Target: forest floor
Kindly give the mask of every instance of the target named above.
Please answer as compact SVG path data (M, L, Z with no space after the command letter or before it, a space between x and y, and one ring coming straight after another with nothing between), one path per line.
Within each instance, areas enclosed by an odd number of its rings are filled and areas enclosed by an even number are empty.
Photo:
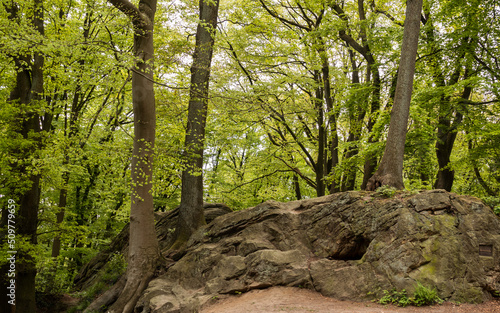
M494 300L479 304L461 304L446 302L441 305L428 306L424 307L401 307L390 305L382 305L377 303L369 302L340 301L331 298L325 297L318 293L310 290L287 287L273 287L268 289L251 291L237 296L229 296L222 298L212 300L212 303L204 308L200 313L275 313L279 312L302 313L414 313L412 312L422 313L500 313L500 300Z

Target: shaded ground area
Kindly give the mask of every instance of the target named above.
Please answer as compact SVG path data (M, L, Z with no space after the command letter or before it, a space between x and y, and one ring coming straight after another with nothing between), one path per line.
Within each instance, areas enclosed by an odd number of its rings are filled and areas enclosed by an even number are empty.
M238 296L229 296L225 298L213 299L210 304L200 311L203 313L272 313L276 312L307 313L395 313L403 312L434 313L487 313L500 312L500 300L495 300L479 304L456 304L447 302L442 305L437 305L429 307L406 307L404 308L390 305L386 306L370 302L339 301L331 298L325 297L318 293L310 290L290 287L273 287L268 289L251 291Z
M46 294L37 294L37 313L63 313L68 311L72 307L78 305L79 299L71 296L67 294L58 295Z

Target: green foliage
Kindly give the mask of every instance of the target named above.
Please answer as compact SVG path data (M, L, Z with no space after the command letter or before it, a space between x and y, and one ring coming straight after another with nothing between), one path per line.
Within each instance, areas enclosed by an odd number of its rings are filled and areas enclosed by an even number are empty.
M71 309L69 313L75 312L79 312L84 309L94 300L96 296L100 295L108 289L125 273L127 265L125 258L119 253L114 253L110 258L106 264L96 275L98 279L91 287L77 294L78 297L81 298L80 304L76 307Z
M444 301L438 297L437 289L433 288L432 290L424 286L419 282L417 282L413 296L414 297L408 297L406 290L398 291L394 288L389 291L387 290L383 290L384 296L377 301L381 304L391 304L404 307L409 305L418 306L423 306L436 304L440 304Z
M57 295L70 292L73 280L76 274L75 272L70 270L64 263L64 259L60 257L55 260L51 258L46 258L39 262L37 267L36 286L38 292L44 292L53 295Z
M404 307L410 304L411 304L411 300L408 298L406 290L403 289L403 290L399 292L394 288L389 291L387 290L383 290L384 295L378 302L381 304L392 304Z
M100 271L102 271L99 275L102 281L110 285L114 284L123 273L125 273L127 267L127 263L124 256L120 253L115 253L111 255L111 256L105 267Z
M382 186L376 189L375 194L377 196L385 198L391 198L396 194L398 190L395 188L391 186L385 185Z
M486 205L490 206L493 209L494 213L500 216L500 198L498 197L483 197L482 199Z
M441 304L443 301L438 295L436 288L430 289L424 286L419 282L417 282L414 293L413 297L411 300L412 304L416 306L420 306L437 304Z

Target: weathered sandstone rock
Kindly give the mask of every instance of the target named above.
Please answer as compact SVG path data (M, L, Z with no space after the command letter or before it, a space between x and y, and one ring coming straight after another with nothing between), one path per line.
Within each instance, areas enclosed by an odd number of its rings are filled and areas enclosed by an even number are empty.
M478 199L438 190L417 193L401 192L390 198L385 198L374 192L346 192L313 199L284 203L269 201L252 208L219 216L192 237L185 253L160 276L152 281L137 304L136 312L193 312L212 298L221 294L233 294L271 286L299 286L316 290L327 296L343 299L371 299L392 288L412 292L417 281L428 287L436 287L441 298L463 302L482 302L500 291L500 218Z

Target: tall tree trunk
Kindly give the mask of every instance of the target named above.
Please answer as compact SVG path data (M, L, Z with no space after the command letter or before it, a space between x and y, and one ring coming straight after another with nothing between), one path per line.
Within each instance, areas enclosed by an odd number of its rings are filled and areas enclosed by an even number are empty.
M20 53L12 56L17 71L16 84L9 97L9 101L21 108L14 121L13 130L19 134L22 139L26 141L23 145L19 145L10 151L15 157L16 161L11 164L11 173L16 176L6 197L15 201L18 210L15 214L16 238L16 246L17 254L10 254L15 256L15 276L7 278L6 272L2 272L1 284L2 290L2 307L7 312L36 312L35 291L35 277L37 272L34 258L30 250L19 246L19 238L27 238L29 244L37 245L37 235L38 213L40 194L40 175L32 172L32 158L41 146L41 133L40 118L38 114L40 102L43 98L43 74L44 58L42 54L36 51L28 54ZM33 15L32 28L42 36L44 35L43 14L43 0L34 0L33 5ZM3 299L11 279L15 279L15 306L7 302L11 298ZM12 2L6 8L10 21L17 21L21 16L16 3Z
M318 130L317 157L315 165L316 183L316 196L320 197L325 195L325 183L324 179L325 171L324 173L326 156L325 153L325 144L326 146L325 137L326 133L324 119L324 115L323 100L324 90L322 84L322 78L320 72L317 70L315 70L314 77L318 84L315 91L315 96L314 100L315 108L317 116L316 122Z
M353 103L349 106L350 112L349 116L350 124L349 133L347 141L349 144L344 153L344 162L349 162L349 160L358 154L358 144L357 142L361 133L362 122L367 112L361 108L357 103L357 97L356 97L350 101ZM341 186L341 191L354 190L357 173L356 167L350 166L344 171ZM352 69L351 85L355 88L360 84L359 71L354 55L354 51L348 50ZM367 71L367 79L368 75L369 71Z
M450 159L457 133L457 127L462 122L463 116L460 112L456 111L452 125L450 117L447 117L450 112L448 112L440 117L438 128L438 137L436 143L436 152L439 168L434 186L435 189L444 189L451 192L454 180L454 170L450 168ZM467 86L466 86L462 94L462 99L468 100L472 92L472 88Z
M422 0L408 0L407 4L401 57L394 104L392 110L386 146L384 152L379 168L372 177L368 180L366 188L369 190L373 190L383 185L388 185L400 189L404 188L403 178L402 174L403 166L404 150L411 98L413 87L413 82L418 44L422 6Z
M380 104L381 84L380 75L377 64L369 62L370 68L373 72L373 87L370 114L368 122L367 129L369 135L368 139L368 143L372 144L378 141L378 136L372 133L373 128L377 120L380 108ZM363 175L363 179L361 189L365 189L369 179L375 171L377 164L377 156L372 153L368 153L365 159Z
M210 71L219 5L219 0L212 1L200 0L199 4L200 14L200 21L197 28L196 43L191 70L191 79L190 96L185 144L186 166L182 173L182 187L178 221L176 229L176 240L172 246L173 250L181 249L193 233L200 227L205 224L203 205L203 178L202 173L205 129L207 114Z
M332 94L330 82L330 75L328 55L327 55L324 41L320 36L319 41L321 47L318 51L322 62L322 70L323 94L326 105L326 119L328 122L328 128L325 129L324 140L326 142L324 149L325 160L324 173L325 177L331 176L335 177L334 171L339 162L338 151L338 145L337 120L338 116L334 109L334 97ZM328 187L329 192L332 193L339 191L340 189L337 183L333 180ZM330 156L328 159L328 152L330 152ZM330 140L326 139L330 136Z
M439 168L434 185L434 189L444 189L451 192L454 180L454 172L450 167L450 159L457 133L457 127L462 122L463 116L460 112L453 108L450 97L446 95L442 97L439 107L439 114L437 130L437 138L435 146L435 150ZM444 72L439 68L442 61L438 56L439 48L436 41L435 29L431 13L430 6L426 5L424 9L424 13L426 25L425 32L425 40L431 49L430 65L433 70L433 75L436 86L441 88L454 85L459 82L463 68L463 59L470 53L469 49L472 41L469 37L463 37L460 46L457 48L462 51L456 60L456 67L448 82L446 82ZM472 89L466 86L462 94L462 99L467 100L470 96ZM468 78L471 71L470 64L466 68L463 77L464 80Z
M106 305L114 301L115 297L120 294L107 313L128 313L132 312L140 296L153 276L160 257L159 248L155 230L152 188L152 178L156 120L154 86L154 76L152 63L154 52L153 37L154 17L156 10L156 0L140 0L138 7L125 0L109 0L113 5L128 16L132 21L134 28L134 54L137 59L132 74L132 94L134 118L134 139L131 169L131 203L129 249L127 271L124 278L126 281L120 293L114 288L100 297L87 308L86 312L100 309L101 305ZM124 284L122 279L118 285Z
M294 173L292 179L293 179L293 183L295 194L296 199L298 200L302 200L302 196L299 181L299 179L298 175Z
M368 142L373 143L377 141L377 138L373 136L372 131L378 116L380 108L381 82L380 75L377 63L371 51L367 35L365 23L361 23L361 29L359 33L363 44L359 43L346 32L347 28L339 30L339 37L349 46L362 55L368 63L368 70L373 72L373 80L372 85L373 87L370 114L367 128L369 135ZM364 175L361 187L363 189L365 188L369 178L375 170L377 161L377 156L369 153L366 157L364 167ZM350 22L342 7L335 3L332 3L331 6L336 13L338 17L346 23ZM364 8L364 0L358 0L358 13L361 21L366 21L366 18Z

